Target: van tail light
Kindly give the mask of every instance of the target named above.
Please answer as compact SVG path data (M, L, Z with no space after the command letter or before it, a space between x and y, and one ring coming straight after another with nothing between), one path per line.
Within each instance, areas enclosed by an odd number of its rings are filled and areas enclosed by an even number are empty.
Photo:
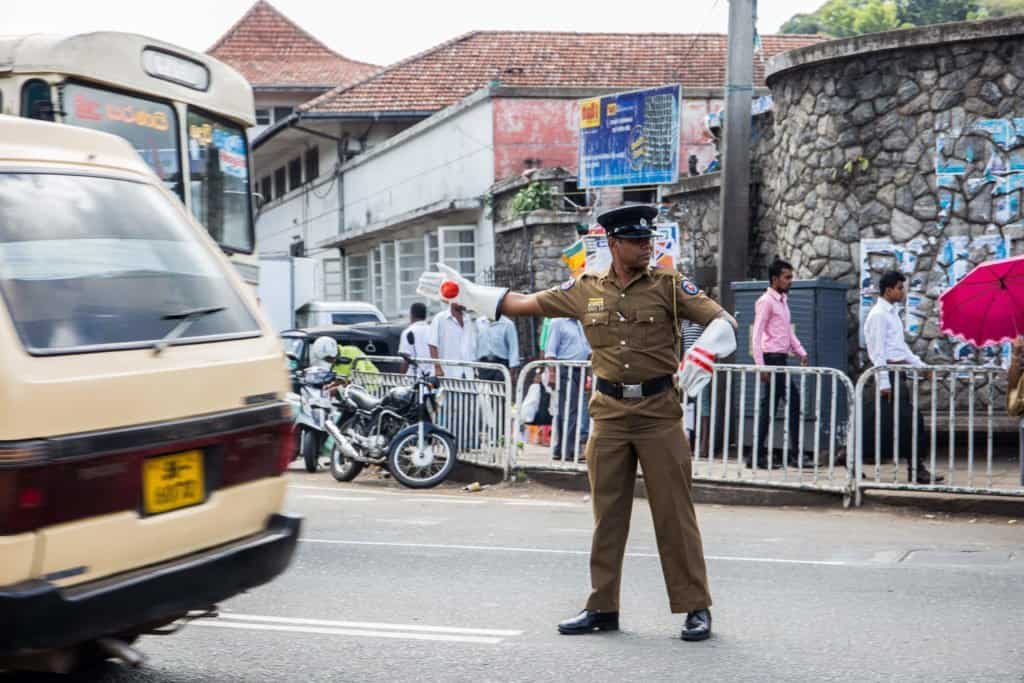
M46 458L46 448L44 442L22 442L10 444L0 444L0 535L8 535L31 530L42 526L47 519L52 496L49 490L49 476L42 466Z
M278 471L281 475L288 469L295 455L296 443L296 433L293 426L289 421L278 426Z

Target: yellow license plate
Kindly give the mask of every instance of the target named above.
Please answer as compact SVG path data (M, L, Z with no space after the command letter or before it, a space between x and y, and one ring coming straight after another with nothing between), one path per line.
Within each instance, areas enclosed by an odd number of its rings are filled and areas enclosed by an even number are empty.
M202 502L205 489L204 483L203 454L199 449L180 453L149 458L144 461L143 474L144 511L148 514L161 513Z

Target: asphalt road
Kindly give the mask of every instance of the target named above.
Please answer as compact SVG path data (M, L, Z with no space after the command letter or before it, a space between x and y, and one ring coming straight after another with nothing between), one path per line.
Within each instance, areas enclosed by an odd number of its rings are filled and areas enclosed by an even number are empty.
M591 514L582 494L506 486L470 494L453 488L416 492L367 480L340 486L328 476L292 472L288 509L306 516L304 538L293 566L273 583L223 604L221 618L196 622L172 637L144 637L138 644L150 659L140 671L112 664L86 677L0 676L0 681L86 680L107 682L288 681L1024 681L1024 526L999 519L832 509L772 509L699 505L714 600L714 638L701 644L678 640L682 618L669 612L649 513L644 500L636 501L622 591L622 632L579 637L558 636L554 624L581 609L589 587L587 567Z

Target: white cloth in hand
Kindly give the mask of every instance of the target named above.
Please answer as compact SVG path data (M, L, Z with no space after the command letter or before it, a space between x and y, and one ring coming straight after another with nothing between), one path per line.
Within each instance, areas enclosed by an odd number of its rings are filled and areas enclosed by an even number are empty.
M418 282L417 293L422 296L448 304L455 303L495 321L500 315L499 305L509 288L478 285L471 282L449 266L438 262L437 267L439 272L427 271L422 274ZM455 297L447 298L441 295L441 285L446 281L454 282L458 287L458 293Z
M725 318L717 318L711 322L686 353L677 373L679 389L692 398L697 397L702 389L710 380L713 374L715 361L719 358L724 358L732 354L736 348L736 339L734 327Z

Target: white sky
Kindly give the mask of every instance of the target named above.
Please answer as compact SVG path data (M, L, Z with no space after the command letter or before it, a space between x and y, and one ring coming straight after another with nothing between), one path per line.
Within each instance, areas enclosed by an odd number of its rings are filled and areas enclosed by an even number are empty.
M386 65L473 29L655 32L727 32L728 0L650 0L633 5L620 5L618 11L603 9L610 4L589 0L510 0L502 3L491 0L442 0L406 2L354 0L270 0L276 8L333 49L352 59ZM116 30L143 34L200 51L204 51L250 7L254 0L177 0L151 3L122 0L3 0L0 34L42 32L70 34L98 30ZM794 13L813 11L826 0L760 0L758 25L761 33L772 33Z

